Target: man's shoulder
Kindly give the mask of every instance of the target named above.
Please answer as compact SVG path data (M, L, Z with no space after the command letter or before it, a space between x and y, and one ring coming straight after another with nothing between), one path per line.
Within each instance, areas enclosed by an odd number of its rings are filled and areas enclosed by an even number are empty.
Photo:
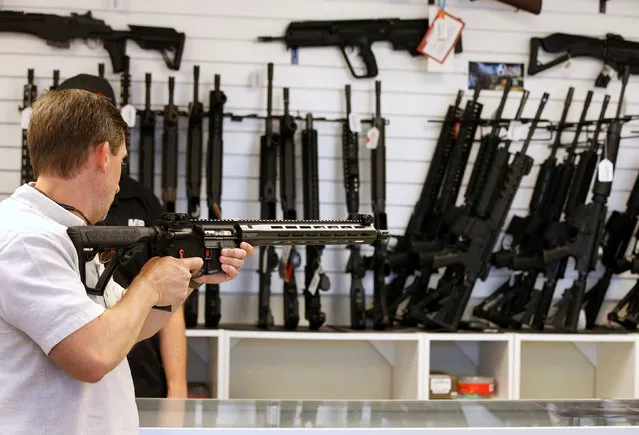
M71 243L66 234L66 227L52 219L26 206L18 201L9 198L0 202L0 250L4 247L11 241L28 234L31 239L53 240L57 243Z

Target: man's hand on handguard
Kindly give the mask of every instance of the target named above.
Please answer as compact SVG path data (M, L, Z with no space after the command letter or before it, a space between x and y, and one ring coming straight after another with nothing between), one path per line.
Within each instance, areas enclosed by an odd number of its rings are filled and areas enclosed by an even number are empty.
M239 248L224 248L221 252L220 260L222 272L209 275L203 275L192 279L196 284L194 285L211 284L217 284L231 280L237 277L239 270L243 267L245 258L254 255L254 247L246 242L242 242Z

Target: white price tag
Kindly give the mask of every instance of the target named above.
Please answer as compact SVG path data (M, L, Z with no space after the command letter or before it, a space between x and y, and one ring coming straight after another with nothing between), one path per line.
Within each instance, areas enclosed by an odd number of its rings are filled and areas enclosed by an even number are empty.
M512 121L509 126L507 134L507 139L516 142L523 140L523 138L527 136L530 126L517 121Z
M349 127L352 132L355 132L360 133L362 129L361 119L357 113L351 113L349 116Z
M252 88L259 88L262 80L260 71L255 71L250 74L249 75L249 86Z
M134 127L136 122L136 110L132 105L128 104L121 108L121 115L122 117L130 128Z
M417 48L417 51L442 64L453 50L466 24L458 18L453 16L442 10L438 10L435 19L428 30Z
M286 246L285 246L282 251L281 262L286 265L288 262L292 250L292 246L290 245Z
M315 272L309 285L308 289L311 294L314 295L317 293L317 289L320 282L320 276L323 271L320 265L319 267L315 269Z
M32 111L32 107L28 107L21 111L21 125L22 129L27 129L29 124Z
M602 182L612 182L614 177L614 168L612 162L606 158L599 163L598 168L598 180Z
M376 149L378 144L379 138L379 131L376 127L372 127L367 133L367 138L366 145L367 149Z

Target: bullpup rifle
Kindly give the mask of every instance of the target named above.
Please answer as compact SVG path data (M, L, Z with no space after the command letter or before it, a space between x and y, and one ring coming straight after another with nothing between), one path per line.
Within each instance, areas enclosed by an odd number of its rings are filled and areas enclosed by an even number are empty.
M318 21L299 21L289 23L283 37L265 36L258 37L258 42L274 42L283 41L288 49L294 49L310 47L339 47L345 59L352 74L356 78L368 78L377 77L378 69L375 57L371 47L374 42L385 41L390 42L394 50L408 51L413 57L424 56L417 49L429 26L429 19L415 19L383 18L381 19L346 20ZM355 48L359 50L359 55L366 67L365 73L357 74L347 54L347 48ZM455 49L457 53L461 52L461 37Z

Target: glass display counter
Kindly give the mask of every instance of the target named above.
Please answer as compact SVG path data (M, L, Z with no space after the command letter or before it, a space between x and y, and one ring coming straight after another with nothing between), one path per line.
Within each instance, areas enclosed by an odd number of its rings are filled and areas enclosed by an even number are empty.
M396 433L414 431L421 433L454 435L471 433L548 434L592 433L600 435L628 433L639 434L639 407L639 400L546 401L507 401L487 400L421 401L296 401L187 399L137 399L140 418L140 434L145 435L230 433L237 434L262 431L266 429L270 432L281 430L291 434L312 428L314 433L331 434L347 433L351 434Z

